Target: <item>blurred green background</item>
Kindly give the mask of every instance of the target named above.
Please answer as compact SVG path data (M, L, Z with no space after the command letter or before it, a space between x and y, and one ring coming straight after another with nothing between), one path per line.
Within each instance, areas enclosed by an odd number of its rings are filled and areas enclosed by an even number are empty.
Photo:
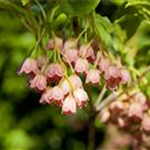
M17 70L24 59L28 56L29 52L35 44L35 38L21 23L19 19L9 12L0 11L0 149L25 150L35 149L50 150L85 150L88 142L88 117L84 110L79 110L77 114L70 117L62 115L60 109L54 106L43 105L39 104L40 95L31 90L27 87L26 78L22 76L17 76ZM124 9L123 1L106 1L102 0L96 10L103 16L107 16L111 22L115 21L122 16L126 15L126 17L118 23L119 28L116 29L118 36L120 33L120 39L123 38L124 42L120 43L114 35L110 36L115 38L109 40L109 33L102 35L108 37L105 37L108 41L113 43L114 52L121 54L123 56L129 46L131 48L127 56L123 59L127 59L126 63L137 67L137 69L145 66L149 64L150 52L150 25L144 22L142 14L137 16L133 16L133 12L138 12L136 8ZM96 144L97 146L104 142L105 132L105 128L97 121L95 122L96 128ZM141 87L149 96L150 91L149 87ZM149 76L147 76L148 81L147 85L150 81ZM125 36L121 33L125 32ZM119 53L117 49L121 49ZM126 45L126 48L122 47Z

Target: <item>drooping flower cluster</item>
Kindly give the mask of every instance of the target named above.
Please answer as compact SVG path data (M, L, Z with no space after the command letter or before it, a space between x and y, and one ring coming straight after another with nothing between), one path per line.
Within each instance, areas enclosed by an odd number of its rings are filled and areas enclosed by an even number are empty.
M121 66L120 65L111 63L111 62L108 58L102 57L101 58L98 64L99 70L102 71L100 72L104 74L104 78L106 83L107 88L111 90L116 90L118 88L119 84L124 84L129 81L130 81L130 76L127 70Z
M127 97L126 95L124 98L118 99L118 100L111 103L110 104L108 107L101 112L101 120L106 123L112 123L116 125L120 128L125 130L125 131L127 130L132 133L136 136L138 135L138 138L140 135L140 139L136 138L136 142L142 144L143 144L144 141L142 143L143 138L150 134L150 115L149 108L150 104L146 97L143 93L139 92L135 93L137 94L132 94L134 95ZM144 144L148 144L146 143L145 143Z
M86 105L88 98L86 91L84 90L83 83L95 86L98 86L100 83L101 77L102 75L106 83L108 89L112 90L116 90L120 83L125 84L130 78L129 73L122 67L118 67L117 64L113 64L109 59L100 54L97 50L95 52L90 43L83 44L79 44L76 40L72 38L65 41L59 37L55 37L50 39L46 47L46 54L40 54L37 59L30 57L26 58L19 71L18 72L19 75L25 73L29 78L29 88L34 89L42 94L41 96L40 103L55 104L62 107L62 113L69 115L76 112L77 107L81 108ZM81 80L81 76L84 77L83 81Z

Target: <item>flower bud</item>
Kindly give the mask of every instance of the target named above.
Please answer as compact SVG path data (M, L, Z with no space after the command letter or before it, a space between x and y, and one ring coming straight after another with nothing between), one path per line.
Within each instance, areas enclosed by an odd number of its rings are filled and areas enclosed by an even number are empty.
M54 41L53 38L50 39L47 46L47 49L54 49L55 48L55 44L56 44L57 47L58 49L61 50L63 46L63 40L61 38L55 36L55 42ZM56 42L56 43L55 43Z

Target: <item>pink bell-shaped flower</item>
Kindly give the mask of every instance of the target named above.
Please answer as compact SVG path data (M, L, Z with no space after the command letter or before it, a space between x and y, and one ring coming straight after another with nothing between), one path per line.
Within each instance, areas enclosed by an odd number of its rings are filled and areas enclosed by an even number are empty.
M47 87L45 91L43 92L39 102L45 104L46 103L50 104L54 102L53 93L53 92L52 88Z
M47 83L46 78L43 74L37 74L34 78L29 81L30 85L30 88L35 89L40 92L44 91L46 88Z
M71 75L69 78L71 83L75 89L78 88L83 88L82 82L79 76L75 74Z
M70 64L74 65L76 61L78 58L78 50L76 49L72 49L74 48L66 50L65 50L64 54L62 55L64 55L64 59L66 63L70 63Z
M70 76L68 80L66 79L65 79L61 82L60 86L62 89L64 93L64 95L67 95L70 91L71 93L72 89L83 88L82 82L79 76L75 74L74 74Z
M75 65L75 71L78 73L85 73L86 74L88 72L89 68L89 64L87 60L87 59L82 58L78 58Z
M64 95L67 95L71 90L70 84L69 83L67 79L65 79L61 82L60 86L63 91Z
M97 85L95 84L99 84L100 78L100 73L98 69L90 69L87 74L86 79L86 83L91 83Z
M87 44L82 45L80 46L79 55L81 57L86 58L89 62L93 62L95 60L95 56L94 51L91 45Z
M121 69L120 73L121 75L121 83L124 84L129 81L131 80L131 78L128 71L124 69Z
M107 58L102 57L99 62L98 67L99 65L100 72L106 72L110 64L110 60Z
M64 98L64 94L62 89L58 86L54 86L56 87L53 87L52 91L53 89L53 98L55 102L58 106L61 106Z
M140 103L134 102L135 103L131 103L129 107L128 114L128 118L129 116L132 120L133 121L137 121L135 122L140 121L141 121L141 120L143 117L143 109Z
M80 88L77 89L73 91L73 95L74 97L78 107L81 108L86 105L88 98L88 96L84 89Z
M23 73L28 75L32 75L32 76L37 74L39 72L37 62L36 60L30 57L29 57L27 58L26 58L18 72L19 75Z
M64 100L63 102L62 109L62 113L63 113L67 115L72 115L70 114L76 113L76 108L77 110L76 105L76 103L74 97L72 95L68 95Z
M105 80L109 80L111 78L120 78L120 70L116 67L118 66L112 65L111 65L107 68L107 72L106 70L104 76Z
M46 69L45 73L47 77L48 81L53 82L57 82L62 78L64 74L63 69L61 65L62 64L57 63L53 63L49 65L48 66Z
M61 50L63 46L63 40L61 38L55 36L55 42L54 41L53 38L50 39L47 46L47 49L54 49L55 48L55 44L56 44L57 47L58 49ZM56 43L55 43L56 42Z

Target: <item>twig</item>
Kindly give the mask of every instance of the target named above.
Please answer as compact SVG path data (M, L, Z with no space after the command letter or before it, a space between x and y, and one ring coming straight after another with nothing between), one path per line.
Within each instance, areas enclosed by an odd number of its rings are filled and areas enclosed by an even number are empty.
M102 90L99 95L95 104L95 107L100 103L104 96L107 90L106 87L106 85L104 85Z

